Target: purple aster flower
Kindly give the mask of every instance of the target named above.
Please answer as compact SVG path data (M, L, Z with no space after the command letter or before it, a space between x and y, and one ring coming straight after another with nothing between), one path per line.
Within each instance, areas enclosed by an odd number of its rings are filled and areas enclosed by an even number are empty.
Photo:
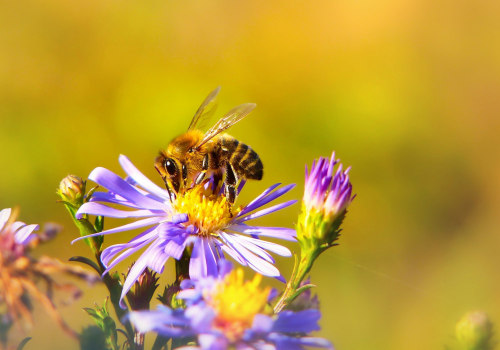
M340 226L345 216L348 207L354 198L352 194L352 187L348 175L350 167L343 171L343 167L335 157L334 151L330 159L321 157L316 161L314 161L309 173L306 166L306 173L305 186L302 209L298 222L298 239L302 246L310 246L315 247L320 246L325 249L332 245L338 237L340 230Z
M349 166L345 171L342 171L342 164L339 164L339 159L335 159L335 151L329 159L321 157L316 161L315 160L308 174L306 165L306 173L304 197L303 200L307 210L314 210L323 211L327 216L338 215L345 211L353 199L352 192L352 187L348 175L350 168ZM336 172L335 167L338 163Z
M231 264L222 264L219 276L210 276L196 280L185 280L181 285L182 289L177 298L185 300L186 309L171 309L162 305L155 311L139 311L129 313L129 318L140 333L155 332L163 336L176 338L191 337L197 338L197 346L181 347L185 349L215 350L236 349L265 349L276 350L303 349L311 346L331 349L332 345L326 339L306 336L310 332L319 330L318 321L321 315L318 310L311 309L298 312L289 311L273 314L268 304L271 289L259 287L262 276L257 274L252 281L244 281L242 269L231 270Z
M48 315L68 334L76 338L78 334L67 325L62 319L51 299L54 291L60 289L72 294L72 298L78 298L82 293L76 286L67 283L63 284L58 283L54 280L53 275L61 272L85 279L90 282L95 282L99 277L91 274L80 268L67 265L58 260L44 256L38 259L33 258L29 255L29 251L45 239L50 239L53 234L46 234L41 237L32 233L40 227L35 224L28 225L20 221L16 221L16 211L9 208L0 211L0 308L3 312L2 319L3 326L8 326L16 321L23 320L25 325L32 325L32 306L35 301L43 306ZM45 283L45 288L38 288L37 282ZM53 229L52 225L49 230Z
M104 168L95 168L88 177L109 192L95 192L89 202L81 206L77 213L77 219L87 214L118 218L134 218L133 222L86 237L108 234L143 228L143 232L135 237L127 243L113 245L103 251L101 258L107 272L133 253L145 249L133 266L124 283L121 300L147 267L161 274L168 258L180 259L187 246L192 246L189 268L190 278L196 279L202 277L217 274L219 261L225 258L225 253L242 265L248 266L263 275L281 278L279 270L273 265L275 261L269 252L284 256L292 256L286 247L259 239L263 237L269 237L295 241L295 230L286 228L253 226L246 224L251 219L257 218L284 208L296 202L292 200L263 209L259 209L289 191L295 185L290 185L278 188L279 184L273 185L244 207L236 207L229 205L224 196L209 183L201 184L179 194L171 200L167 191L157 186L137 169L126 156L121 155L118 160L128 177L124 179ZM118 209L105 204L118 205L130 210Z
M0 251L4 254L8 254L13 257L18 257L23 255L29 242L35 237L32 233L39 228L39 225L34 224L28 225L20 221L15 221L15 216L10 208L7 208L0 211Z

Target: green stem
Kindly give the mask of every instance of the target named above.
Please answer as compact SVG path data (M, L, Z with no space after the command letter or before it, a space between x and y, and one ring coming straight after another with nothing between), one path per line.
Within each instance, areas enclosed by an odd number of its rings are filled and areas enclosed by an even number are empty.
M111 301L117 317L125 328L129 336L129 339L134 339L135 333L129 321L124 319L127 312L127 310L122 309L119 304L122 288L118 277L111 276L109 273L103 274L106 269L101 260L101 248L103 240L102 236L94 236L96 237L86 238L85 241L92 251L99 267L101 278L109 292ZM96 233L98 232L86 217L77 220L76 216L77 208L70 204L71 203L64 202L66 208L69 212L75 224L79 230L81 236L85 236Z
M189 279L189 265L191 254L191 248L187 247L184 251L181 258L180 259L175 261L176 275L176 284L177 282L180 286L180 282L185 279Z
M159 335L157 335L157 336L154 343L152 347L152 350L160 350L164 348L170 338L166 338Z
M309 288L301 288L301 283L306 277L309 273L312 267L314 262L320 253L320 249L313 249L315 250L307 251L301 250L301 256L300 261L296 260L294 266L294 270L290 279L287 284L284 292L277 303L274 308L274 312L278 313L289 305L304 291Z
M102 273L105 269L105 268L101 261L100 257L101 253L96 254L96 259L102 272L101 272L102 280L108 290L110 295L110 299L114 309L117 318L122 324L125 328L128 334L130 339L134 339L135 333L129 321L124 319L126 314L127 314L127 310L121 308L119 303L122 290L120 283L118 278L113 276L108 273L102 276Z
M145 335L141 333L137 332L136 332L134 336L134 340L135 350L144 350L144 345Z
M80 236L85 236L91 234L96 233L95 227L85 218L81 219L76 219L76 213L78 209L69 203L64 202L65 206L72 218L74 222L80 233ZM100 250L103 240L101 236L97 236L93 237L84 239L85 243L90 247L94 255L100 254Z
M7 349L8 335L8 333L12 325L12 321L0 321L0 349ZM4 318L4 315L0 315L0 317Z

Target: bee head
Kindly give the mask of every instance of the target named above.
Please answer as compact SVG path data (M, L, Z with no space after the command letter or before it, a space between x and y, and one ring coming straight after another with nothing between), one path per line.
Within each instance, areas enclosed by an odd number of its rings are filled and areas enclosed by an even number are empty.
M160 174L165 182L165 183L169 191L171 187L177 194L180 189L182 184L186 185L188 174L188 170L185 164L178 160L174 158L166 156L167 155L160 154L160 156L156 159L155 166L157 170Z
M181 165L172 158L165 158L162 164L170 184L172 185L174 191L177 193L179 192L181 181L181 169L185 168L185 166L184 165L178 166Z
M155 163L155 167L161 176L164 181L168 191L170 192L170 189L173 189L176 193L180 190L181 176L181 172L178 170L182 168L176 160L170 157L168 157L164 154L160 153L160 155L156 158Z

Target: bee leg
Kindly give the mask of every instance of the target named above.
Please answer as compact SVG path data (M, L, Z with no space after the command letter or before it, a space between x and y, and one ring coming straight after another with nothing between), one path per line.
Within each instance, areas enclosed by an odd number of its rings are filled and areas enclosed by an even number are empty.
M229 208L231 217L232 217L231 208L232 204L235 202L236 196L236 186L237 180L236 176L232 167L228 162L226 165L225 192L225 196L229 203Z
M204 180L206 173L205 171L201 172L200 173L197 177L195 181L195 185L198 185Z
M213 177L212 190L214 194L220 194L221 190L222 183L223 177L222 173L218 171L213 174Z
M187 188L187 181L188 173L187 168L185 164L182 164L182 173L183 187L186 188Z
M204 179L209 166L209 162L208 153L204 156L202 163L202 170L195 180L195 185L199 185L203 180Z

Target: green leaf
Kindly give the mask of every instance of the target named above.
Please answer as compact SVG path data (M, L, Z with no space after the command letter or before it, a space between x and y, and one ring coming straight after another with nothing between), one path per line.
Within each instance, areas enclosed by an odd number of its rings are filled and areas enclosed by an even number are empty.
M22 350L27 343L32 339L31 337L27 337L23 339L20 343L17 348L17 350Z
M95 326L89 326L83 330L80 336L80 350L108 350L108 346L106 344L106 338L104 333L99 327Z
M94 224L96 232L101 232L103 230L104 226L104 217L102 216L97 216L95 220L95 224Z
M79 256L74 256L70 258L69 261L76 261L87 265L91 267L95 270L100 274L102 274L101 268L93 261L85 257Z

